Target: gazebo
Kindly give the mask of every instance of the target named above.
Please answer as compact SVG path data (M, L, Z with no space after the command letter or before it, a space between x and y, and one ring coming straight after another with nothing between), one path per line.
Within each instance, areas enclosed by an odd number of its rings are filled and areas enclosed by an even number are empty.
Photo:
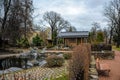
M73 46L73 47L80 44L81 43L88 43L88 39L89 33L88 31L74 31L72 32L61 32L58 34L58 38L63 38L64 47L65 46Z

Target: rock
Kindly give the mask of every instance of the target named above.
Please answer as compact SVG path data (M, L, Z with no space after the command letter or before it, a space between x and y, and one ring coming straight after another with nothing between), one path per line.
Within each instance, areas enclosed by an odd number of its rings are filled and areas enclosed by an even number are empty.
M39 62L39 66L42 66L46 64L47 63L46 60L42 60L44 61Z
M64 58L63 55L64 54L59 54L56 56Z
M32 66L34 65L30 62L27 62L27 66L33 67Z
M98 75L98 73L96 69L94 68L90 68L89 73L93 75L94 73L94 75Z
M45 53L45 52L47 48L45 46L45 49L44 47L40 53Z
M94 79L98 79L98 76L96 75L90 75L90 78Z
M4 75L6 73L10 73L11 72L23 70L22 68L15 67L11 67L11 68L3 70L0 70L0 74L3 74L4 71Z

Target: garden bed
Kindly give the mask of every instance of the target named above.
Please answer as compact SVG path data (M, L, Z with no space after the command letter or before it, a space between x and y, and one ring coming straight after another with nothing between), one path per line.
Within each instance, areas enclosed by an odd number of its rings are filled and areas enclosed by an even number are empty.
M114 55L115 57L114 52L115 51L92 51L91 54L95 56L95 60L96 58L109 59L114 59Z

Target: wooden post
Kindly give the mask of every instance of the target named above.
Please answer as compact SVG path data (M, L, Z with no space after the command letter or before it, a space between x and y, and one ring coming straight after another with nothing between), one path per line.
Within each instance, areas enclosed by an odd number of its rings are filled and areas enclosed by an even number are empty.
M64 47L66 45L65 41L65 37L64 40Z
M78 41L76 37L76 45L78 45Z
M87 42L87 38L85 38L86 44Z
M81 38L81 44L82 42L82 36Z
M86 38L84 36L84 43L86 43Z

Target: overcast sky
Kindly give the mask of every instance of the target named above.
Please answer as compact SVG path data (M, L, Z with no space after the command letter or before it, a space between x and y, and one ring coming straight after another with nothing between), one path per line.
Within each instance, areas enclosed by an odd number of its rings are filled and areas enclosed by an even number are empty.
M43 14L47 11L54 11L60 14L63 18L71 23L71 25L75 26L77 29L77 31L86 30L90 30L92 26L91 24L94 22L96 22L100 23L100 24L102 28L107 26L107 23L103 14L104 8L104 6L111 0L33 0L33 4L35 9L34 12L34 16L36 16L38 17L36 17L34 19L34 23L38 23L41 18L42 18ZM38 16L36 15L40 15Z

